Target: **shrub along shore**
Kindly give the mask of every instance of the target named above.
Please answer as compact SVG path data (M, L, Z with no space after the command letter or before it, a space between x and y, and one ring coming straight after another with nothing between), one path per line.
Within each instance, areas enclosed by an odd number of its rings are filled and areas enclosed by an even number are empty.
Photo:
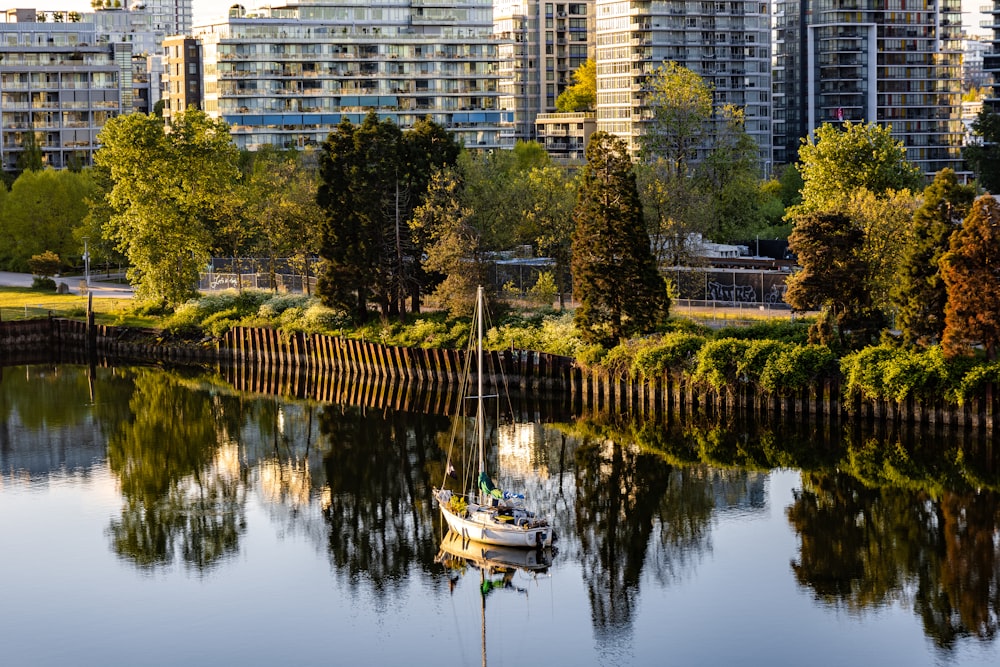
M947 359L938 346L907 348L891 340L855 351L841 351L807 342L810 321L763 321L758 324L714 330L675 316L664 332L624 342L611 349L585 345L576 333L571 312L507 312L490 326L485 344L492 351L530 350L552 356L549 373L557 374L555 357L566 357L582 378L603 378L603 384L647 386L664 381L683 384L691 396L715 396L714 403L740 396L757 396L753 403L766 404L769 397L817 396L835 386L838 396L826 398L849 407L860 401L897 405L932 402L947 409L976 409L989 414L971 416L992 425L993 386L1000 378L1000 363L974 357ZM307 296L248 291L213 294L185 304L172 313L159 313L147 309L122 313L119 319L138 318L157 322L145 341L153 345L215 349L226 346L234 328L276 330L274 347L267 355L277 361L283 352L301 354L315 336L358 341L384 348L455 350L464 349L471 327L466 319L450 319L442 312L411 318L409 324L379 320L359 328L351 327L346 317ZM13 338L0 339L3 348L12 352Z

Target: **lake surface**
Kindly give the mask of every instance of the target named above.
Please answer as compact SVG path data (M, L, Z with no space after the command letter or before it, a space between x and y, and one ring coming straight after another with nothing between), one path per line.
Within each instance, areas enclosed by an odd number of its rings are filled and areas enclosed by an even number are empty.
M560 539L553 553L526 552L524 566L485 571L440 549L446 539L430 490L442 480L454 418L238 392L213 374L144 368L95 368L64 365L7 367L0 371L0 663L7 665L482 665L999 665L1000 545L997 460L991 443L810 424L697 420L636 424L594 419L523 421L493 425L501 447L493 462L498 482L552 512Z

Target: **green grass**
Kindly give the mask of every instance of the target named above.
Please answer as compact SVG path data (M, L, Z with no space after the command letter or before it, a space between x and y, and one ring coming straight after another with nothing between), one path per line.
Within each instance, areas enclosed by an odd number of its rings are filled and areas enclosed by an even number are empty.
M70 294L62 295L51 292L17 287L0 287L0 317L4 321L8 321L46 317L50 312L53 316L77 319L85 319L88 300L86 296ZM139 327L159 327L162 318L136 315L131 312L133 304L132 300L119 298L102 298L94 297L93 302L96 322L100 324Z

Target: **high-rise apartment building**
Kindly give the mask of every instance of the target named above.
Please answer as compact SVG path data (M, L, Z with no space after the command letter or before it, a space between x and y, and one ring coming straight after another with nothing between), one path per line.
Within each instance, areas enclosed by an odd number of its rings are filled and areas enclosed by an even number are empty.
M0 27L0 163L4 170L14 170L27 142L32 140L41 150L44 163L55 168L92 164L92 153L97 149L97 135L107 120L122 113L130 113L133 108L132 56L130 43L102 41L94 25L75 12L42 12L47 21L38 21L36 11L19 9L5 12Z
M988 96L983 105L1000 113L1000 0L994 0L990 14L991 35L987 37L990 47L983 57L983 69L987 79L986 84L989 88Z
M236 8L227 19L193 28L193 35L201 42L204 72L204 111L231 124L235 143L242 149L254 149L265 144L290 147L321 143L343 118L359 124L371 110L405 128L428 115L470 148L500 148L500 129L510 119L501 112L499 101L497 55L491 0L375 0L361 4L353 0L305 0L297 4L268 7L247 13Z
M652 115L645 102L646 79L655 68L670 60L695 72L713 86L715 105L732 105L743 109L746 130L758 143L761 168L767 171L771 158L770 60L770 18L767 1L733 0L596 0L597 128L623 137L633 152L639 149L645 124Z
M192 107L201 108L203 98L201 44L196 38L181 36L173 36L165 39L163 44L164 56L164 83L165 89L163 115L168 120Z
M554 113L557 96L573 82L572 75L593 53L592 24L594 0L574 2L545 2L541 0L494 0L494 31L499 39L498 49L500 102L503 109L513 113L511 132L504 133L511 145L515 140L537 140L535 122L538 114Z
M893 136L903 141L909 159L930 175L945 167L961 170L960 153L963 132L960 108L962 40L961 0L776 0L775 25L774 125L775 162L794 163L800 141L824 122L851 122L891 124Z

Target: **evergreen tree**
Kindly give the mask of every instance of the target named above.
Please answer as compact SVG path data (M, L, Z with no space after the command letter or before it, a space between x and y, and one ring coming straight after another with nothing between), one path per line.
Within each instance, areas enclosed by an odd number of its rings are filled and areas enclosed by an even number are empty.
M1000 114L988 107L984 107L973 123L972 128L974 134L980 139L980 143L972 143L963 148L963 157L976 173L977 183L981 189L994 194L1000 193Z
M822 213L810 213L798 217L789 239L789 247L797 256L801 270L788 277L785 299L796 310L824 309L830 311L837 326L840 345L869 342L882 323L878 311L872 306L870 293L860 278L868 273L860 253L864 240L863 231L842 214Z
M382 212L383 195L394 188L396 168L399 162L401 138L398 128L389 121L379 122L376 114L372 113L357 128L345 118L324 144L320 158L321 182L316 200L328 214L322 230L321 256L326 260L326 269L318 282L318 294L326 305L346 309L357 323L368 319L368 303L373 289L377 289L383 245Z
M976 200L961 229L952 235L949 250L941 260L941 270L947 293L947 299L942 347L948 356L971 354L975 345L982 345L989 360L997 359L997 346L1000 340L1000 266L1000 205L994 197L987 195Z
M945 169L937 174L932 184L925 189L922 204L915 212L913 218L913 241L907 250L898 278L897 286L892 298L898 309L897 326L908 344L926 345L940 341L944 330L947 293L940 271L940 259L947 252L951 235L959 226L971 207L974 195L973 188L959 184L956 174L951 169Z
M582 182L573 216L575 224L572 263L574 293L580 303L575 320L585 340L609 346L626 337L650 332L667 317L669 305L665 281L659 273L650 248L634 173L625 143L620 139L604 132L597 132L592 137L586 151L587 163L583 171Z
M404 308L403 301L408 292L417 302L421 279L414 269L415 259L421 255L420 240L409 236L406 222L425 194L432 168L454 161L458 151L452 139L426 120L404 135L390 120L379 121L374 111L357 128L345 119L324 143L320 159L321 184L316 199L327 215L322 232L321 257L327 260L325 273L319 278L318 293L327 305L346 309L358 323L368 318L368 300L376 300L385 315L401 314Z

